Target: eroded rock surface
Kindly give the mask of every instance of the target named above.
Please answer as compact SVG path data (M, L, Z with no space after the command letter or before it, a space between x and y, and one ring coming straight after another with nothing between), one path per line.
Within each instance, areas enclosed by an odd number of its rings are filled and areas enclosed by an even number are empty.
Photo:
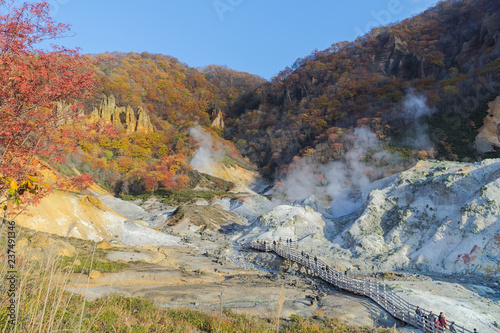
M259 238L263 239L290 238L298 240L300 247L330 259L333 266L343 267L351 265L361 270L389 271L398 269L448 273L479 274L492 277L500 277L500 179L500 160L487 160L474 164L423 161L411 169L372 184L365 189L364 205L357 213L335 219L324 212L320 213L313 201L279 206L261 217L244 236L247 240Z
M480 129L478 134L475 140L474 146L477 151L482 154L495 151L494 147L500 147L500 95L496 99L488 104L488 115L484 119L484 124Z
M101 104L93 109L90 115L90 121L94 121L102 120L115 126L120 129L124 129L127 133L142 132L144 133L153 132L155 129L151 122L148 114L140 105L136 111L129 105L125 107L119 106L116 105L115 97L112 95L109 96L103 95Z

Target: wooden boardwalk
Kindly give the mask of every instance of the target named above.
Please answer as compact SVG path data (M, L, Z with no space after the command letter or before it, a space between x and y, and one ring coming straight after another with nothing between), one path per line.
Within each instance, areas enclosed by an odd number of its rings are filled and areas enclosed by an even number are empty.
M308 253L299 250L290 243L255 241L250 246L254 249L266 252L274 252L281 257L288 259L310 270L318 277L339 289L368 297L388 312L394 317L417 328L421 329L425 332L452 332L448 329L442 328L439 330L435 330L435 325L423 317L417 316L415 312L417 306L408 302L393 292L384 284L375 281L350 277L338 271L334 270L320 259ZM473 332L459 325L455 324L456 333L471 333ZM430 311L421 308L422 313L428 316ZM449 326L451 321L447 320Z

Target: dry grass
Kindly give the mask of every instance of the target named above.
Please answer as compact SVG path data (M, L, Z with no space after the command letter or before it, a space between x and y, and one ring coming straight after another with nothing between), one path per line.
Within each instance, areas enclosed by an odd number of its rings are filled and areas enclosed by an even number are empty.
M81 308L80 314L84 312L85 302L81 298L63 291L69 280L72 269L63 269L64 261L51 253L47 253L41 261L25 261L18 254L17 259L15 299L17 320L14 326L8 324L8 313L5 308L12 298L2 289L0 320L0 331L29 332L59 332L67 329L67 314ZM0 272L1 276L6 276L8 269L4 258L1 258ZM76 327L81 319L73 315L71 327Z

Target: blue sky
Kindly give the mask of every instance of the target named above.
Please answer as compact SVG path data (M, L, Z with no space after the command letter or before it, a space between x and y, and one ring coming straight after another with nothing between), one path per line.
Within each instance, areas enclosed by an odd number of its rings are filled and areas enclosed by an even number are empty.
M435 4L436 0L354 0L348 1L318 0L144 0L48 0L54 19L59 22L72 24L72 37L56 41L64 46L81 48L83 53L98 53L108 51L160 53L170 55L191 66L203 66L211 64L226 65L233 69L253 73L269 79L300 57L308 56L314 49L322 50L339 41L351 40L375 26L398 21L418 13Z

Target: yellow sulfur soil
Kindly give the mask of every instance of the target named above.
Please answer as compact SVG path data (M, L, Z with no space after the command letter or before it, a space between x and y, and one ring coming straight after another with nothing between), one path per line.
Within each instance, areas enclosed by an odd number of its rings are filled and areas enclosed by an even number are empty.
M89 195L86 196L58 191L54 192L43 198L39 205L27 207L27 210L16 219L16 223L22 226L35 230L59 235L64 237L69 236L96 241L100 241L104 239L116 239L120 237L122 222L127 219L118 213L108 208L101 203L97 197Z

